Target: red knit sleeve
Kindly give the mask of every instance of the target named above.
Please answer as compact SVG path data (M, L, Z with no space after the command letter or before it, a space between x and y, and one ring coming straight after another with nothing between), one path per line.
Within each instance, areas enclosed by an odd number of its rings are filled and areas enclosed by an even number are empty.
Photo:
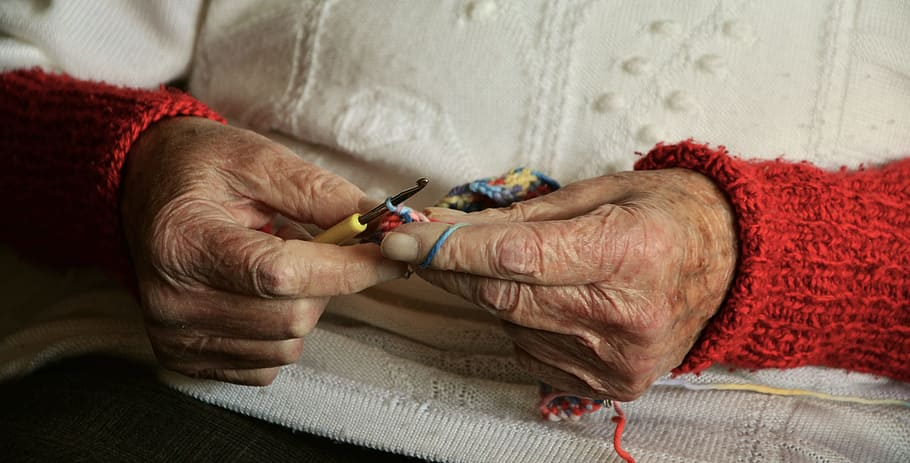
M736 275L726 301L676 372L698 372L716 362L744 368L787 368L808 365L828 366L883 375L910 382L910 158L878 168L853 171L826 172L807 163L791 163L780 161L743 161L729 156L724 148L686 142L668 146L659 145L636 164L636 170L678 167L693 169L713 179L726 194L736 212L740 252Z
M161 118L180 115L205 117L220 120L219 116L201 103L185 94L164 88L155 91L121 88L102 83L82 81L63 75L51 74L38 70L21 70L0 74L0 138L3 148L0 158L0 194L5 204L0 225L0 239L22 253L46 262L73 265L100 265L120 276L129 278L131 270L120 226L119 190L124 160L133 143L146 128Z

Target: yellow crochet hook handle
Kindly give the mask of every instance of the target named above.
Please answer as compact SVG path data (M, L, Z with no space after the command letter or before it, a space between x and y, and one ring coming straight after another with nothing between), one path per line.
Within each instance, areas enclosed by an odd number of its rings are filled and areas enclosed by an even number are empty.
M316 236L313 241L318 243L337 244L343 243L355 237L366 229L369 222L361 223L361 214L355 213Z
M427 185L430 181L426 177L422 177L416 180L416 186L408 188L389 198L384 202L364 214L355 213L316 236L312 242L331 244L341 244L355 237L367 229L369 223L377 218L388 210L388 204L396 206L413 196Z

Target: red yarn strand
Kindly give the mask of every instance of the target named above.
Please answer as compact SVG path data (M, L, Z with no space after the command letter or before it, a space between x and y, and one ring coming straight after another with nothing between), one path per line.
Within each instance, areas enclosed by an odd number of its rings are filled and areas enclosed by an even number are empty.
M627 463L635 463L634 457L622 448L621 443L622 436L626 423L625 415L618 402L613 402L614 409L617 415L611 419L616 425L615 432L614 430L613 444L615 452Z

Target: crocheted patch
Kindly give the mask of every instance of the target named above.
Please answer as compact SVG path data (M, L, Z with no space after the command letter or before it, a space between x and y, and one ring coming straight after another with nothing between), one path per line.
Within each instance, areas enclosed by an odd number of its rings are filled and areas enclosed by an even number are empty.
M468 212L478 211L491 207L504 207L518 201L526 200L552 192L559 188L559 183L547 176L537 171L522 167L518 167L501 176L484 178L453 188L435 205Z

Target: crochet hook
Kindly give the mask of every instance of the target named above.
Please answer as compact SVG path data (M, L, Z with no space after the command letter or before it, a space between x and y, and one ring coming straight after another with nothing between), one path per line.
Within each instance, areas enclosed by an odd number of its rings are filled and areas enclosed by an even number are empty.
M416 185L406 189L393 196L364 214L355 213L328 229L316 236L313 241L318 243L341 244L351 239L366 230L369 223L383 214L388 211L387 203L397 206L420 191L430 182L426 177L422 177L416 180Z

